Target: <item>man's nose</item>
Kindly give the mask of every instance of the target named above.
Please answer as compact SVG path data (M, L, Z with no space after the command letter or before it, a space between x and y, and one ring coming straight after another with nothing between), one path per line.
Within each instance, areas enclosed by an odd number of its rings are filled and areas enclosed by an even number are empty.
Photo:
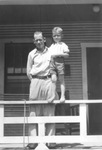
M57 36L56 34L55 38L59 37Z
M42 41L38 40L37 43L40 43Z

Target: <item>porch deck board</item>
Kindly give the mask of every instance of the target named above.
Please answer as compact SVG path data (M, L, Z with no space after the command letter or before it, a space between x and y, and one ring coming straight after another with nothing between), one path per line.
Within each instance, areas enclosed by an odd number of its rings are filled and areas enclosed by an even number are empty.
M99 150L97 149L102 150L102 146L99 145L95 146L91 143L87 143L83 145L84 144L78 143L71 143L67 144L57 144L56 149L51 149L54 150L84 150L82 149L86 150L90 149L91 150ZM20 144L0 144L0 150L24 150L24 146L23 146Z

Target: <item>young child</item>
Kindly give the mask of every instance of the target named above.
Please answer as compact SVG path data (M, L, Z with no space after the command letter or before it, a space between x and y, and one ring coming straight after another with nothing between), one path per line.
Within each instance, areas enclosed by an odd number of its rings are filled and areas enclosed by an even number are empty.
M60 82L61 93L60 102L61 103L65 102L65 88L64 73L64 58L69 56L69 49L67 45L63 42L62 43L63 33L63 29L59 27L55 27L52 29L52 33L53 43L50 47L51 58L51 62L50 66L51 68L50 70L52 82L55 83L57 80L57 76Z

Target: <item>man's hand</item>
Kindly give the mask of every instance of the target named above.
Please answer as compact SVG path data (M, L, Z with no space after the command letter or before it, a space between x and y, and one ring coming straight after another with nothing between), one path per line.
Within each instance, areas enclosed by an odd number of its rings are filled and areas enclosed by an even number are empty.
M48 103L53 103L54 99L48 99Z

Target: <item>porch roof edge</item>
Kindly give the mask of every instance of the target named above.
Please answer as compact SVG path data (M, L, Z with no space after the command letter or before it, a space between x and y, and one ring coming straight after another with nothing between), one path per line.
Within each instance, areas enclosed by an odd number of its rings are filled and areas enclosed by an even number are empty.
M96 0L98 1L94 0L0 0L0 5L59 5L66 4L64 5L69 4L102 4L102 0Z

